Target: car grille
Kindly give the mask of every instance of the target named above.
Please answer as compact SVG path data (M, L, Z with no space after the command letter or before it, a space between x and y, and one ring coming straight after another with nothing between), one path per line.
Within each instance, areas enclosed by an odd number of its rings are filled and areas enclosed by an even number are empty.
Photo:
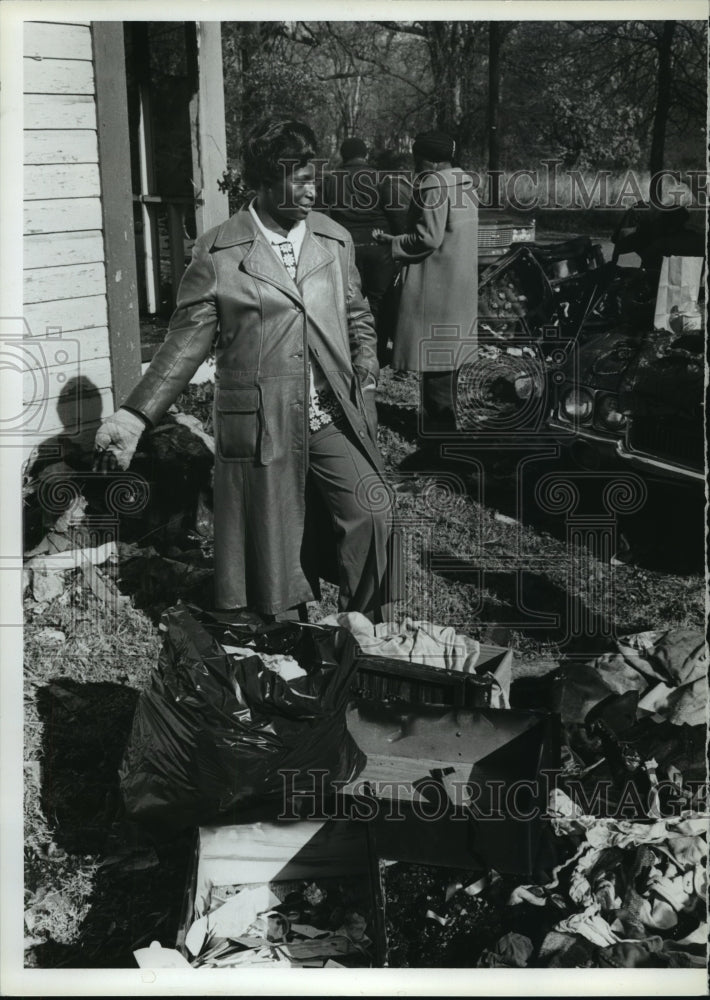
M512 242L523 240L535 240L535 226L528 227L503 224L489 225L479 224L478 237L478 247L480 252L490 252L498 250L506 250Z
M693 421L672 416L662 417L637 417L632 420L628 434L628 447L633 451L668 460L690 468L702 469L704 462L704 445L701 421Z

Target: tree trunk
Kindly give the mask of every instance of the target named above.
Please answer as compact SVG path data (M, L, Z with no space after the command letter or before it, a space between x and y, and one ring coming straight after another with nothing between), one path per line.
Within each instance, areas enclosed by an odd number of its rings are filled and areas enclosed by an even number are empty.
M676 24L674 20L664 22L663 30L658 42L658 68L656 106L654 115L650 157L650 171L652 175L661 171L664 167L665 137L671 98L672 70L672 50L673 40Z
M500 50L501 40L499 23L491 21L489 25L489 55L488 78L488 167L489 171L496 171L500 169L500 145L498 128L499 120L500 85Z

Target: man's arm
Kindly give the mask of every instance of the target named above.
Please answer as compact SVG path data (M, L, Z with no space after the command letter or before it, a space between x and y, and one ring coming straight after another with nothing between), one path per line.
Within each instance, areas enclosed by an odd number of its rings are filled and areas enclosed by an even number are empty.
M391 242L391 249L393 260L404 264L420 262L440 247L443 243L448 215L448 199L446 189L437 185L421 189L415 196L420 200L422 211L413 231L395 237Z

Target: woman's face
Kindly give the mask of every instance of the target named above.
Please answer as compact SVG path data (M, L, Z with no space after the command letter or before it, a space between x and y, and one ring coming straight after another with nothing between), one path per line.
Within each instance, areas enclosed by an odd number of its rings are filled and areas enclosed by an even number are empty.
M285 176L271 186L264 188L263 206L273 219L288 228L307 217L315 203L316 193L316 172L314 164L310 162L302 166L296 166L286 171Z

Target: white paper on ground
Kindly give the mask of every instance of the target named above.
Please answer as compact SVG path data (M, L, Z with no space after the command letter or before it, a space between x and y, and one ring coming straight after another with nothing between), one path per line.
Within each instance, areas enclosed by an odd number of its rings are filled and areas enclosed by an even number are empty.
M208 931L207 917L203 916L194 922L190 927L185 938L185 946L190 953L195 957L201 950Z
M292 942L274 947L289 957L296 960L347 954L355 949L349 939L344 936L333 936L323 941L313 940L315 941Z
M220 938L234 938L244 934L259 914L279 904L280 900L270 889L268 885L262 885L243 889L237 894L231 897L219 907L208 914L207 923L209 933Z
M152 969L191 968L190 964L181 953L174 949L163 948L160 943L155 941L147 948L139 949L133 952L134 956L139 967Z
M663 709L667 703L668 697L674 689L662 682L655 686L638 702L637 711L647 713L652 715L657 713Z

